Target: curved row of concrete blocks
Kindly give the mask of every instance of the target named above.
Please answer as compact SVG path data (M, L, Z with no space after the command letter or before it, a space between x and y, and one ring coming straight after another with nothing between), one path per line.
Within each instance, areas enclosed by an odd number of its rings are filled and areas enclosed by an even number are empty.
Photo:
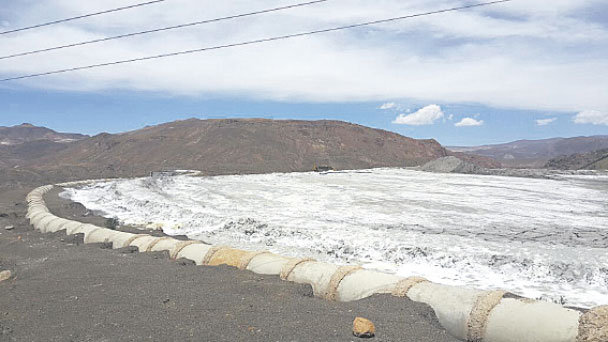
M26 198L29 205L27 216L33 226L42 232L55 232L63 230L69 235L83 233L85 243L111 243L114 249L135 245L141 252L168 251L172 259L184 258L192 260L198 265L228 265L263 275L279 275L283 280L311 284L315 295L331 300L350 301L361 299L372 295L385 293L407 297L415 301L426 303L433 308L440 322L449 333L463 341L514 342L608 342L608 307L598 307L588 311L568 308L551 303L522 298L503 291L487 291L437 284L419 277L406 278L364 269L358 266L339 266L307 259L285 257L265 251L245 251L222 246L213 246L197 241L183 241L168 237L156 237L145 234L135 234L113 230L58 217L50 213L42 196L54 187L49 185L37 188L29 193ZM75 186L84 182L69 182L57 186Z

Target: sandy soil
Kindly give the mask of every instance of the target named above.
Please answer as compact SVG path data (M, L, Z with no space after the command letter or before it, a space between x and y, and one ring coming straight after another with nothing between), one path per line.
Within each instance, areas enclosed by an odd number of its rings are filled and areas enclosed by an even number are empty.
M10 269L14 278L0 283L0 341L192 341L357 341L351 334L352 321L357 315L369 318L376 324L377 336L372 341L456 341L441 328L432 310L426 305L401 298L384 295L349 303L335 303L313 297L311 287L282 281L276 277L262 276L228 267L212 267L198 266L185 262L172 262L164 253L134 253L130 250L113 250L101 245L84 245L80 236L66 236L63 232L42 235L31 228L24 217L26 208L24 197L35 185L24 187L0 187L0 270ZM64 217L102 224L104 219L91 215L80 205L59 199L54 191L46 197L53 213ZM15 226L11 231L4 228L10 225Z

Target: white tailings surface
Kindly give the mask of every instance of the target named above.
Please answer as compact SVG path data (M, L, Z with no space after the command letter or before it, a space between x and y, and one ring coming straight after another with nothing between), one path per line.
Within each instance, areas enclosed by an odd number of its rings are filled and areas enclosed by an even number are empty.
M267 250L288 256L309 257L332 263L358 263L366 267L405 276L419 275L439 283L486 289L504 289L527 297L547 299L573 306L590 307L608 303L608 175L564 176L557 179L537 179L451 174L438 174L399 169L379 169L374 171L276 174L241 176L196 177L182 176L109 181L66 190L62 195L111 217L118 217L123 223L137 225L160 224L167 234L183 234L217 245L225 245L252 250Z

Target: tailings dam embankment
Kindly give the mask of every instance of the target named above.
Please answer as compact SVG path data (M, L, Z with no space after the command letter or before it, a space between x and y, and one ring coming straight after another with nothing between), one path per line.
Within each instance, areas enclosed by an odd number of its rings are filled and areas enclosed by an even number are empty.
M185 235L217 245L226 245L252 250L262 249L293 257L307 257L338 264L357 263L367 268L405 276L421 276L439 283L486 289L506 289L520 295L577 307L589 307L608 304L608 184L608 175L566 175L545 179L429 173L400 169L378 169L368 171L274 174L238 176L198 177L185 176L113 180L68 189L61 195L130 225L159 227L168 234Z

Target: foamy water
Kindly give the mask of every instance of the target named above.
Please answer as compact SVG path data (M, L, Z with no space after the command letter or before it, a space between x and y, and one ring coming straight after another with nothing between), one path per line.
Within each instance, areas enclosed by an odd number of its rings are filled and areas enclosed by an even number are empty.
M285 255L310 257L336 263L360 263L366 267L407 276L419 275L440 283L470 286L485 289L505 289L523 296L550 300L574 306L589 307L608 303L608 176L565 176L554 180L449 174L435 174L402 169L377 169L379 170L326 173L303 173L205 177L182 176L111 181L66 191L62 195L111 217L118 217L124 224L143 225L160 222L167 234L183 234L215 244L224 244L247 249L265 249Z

